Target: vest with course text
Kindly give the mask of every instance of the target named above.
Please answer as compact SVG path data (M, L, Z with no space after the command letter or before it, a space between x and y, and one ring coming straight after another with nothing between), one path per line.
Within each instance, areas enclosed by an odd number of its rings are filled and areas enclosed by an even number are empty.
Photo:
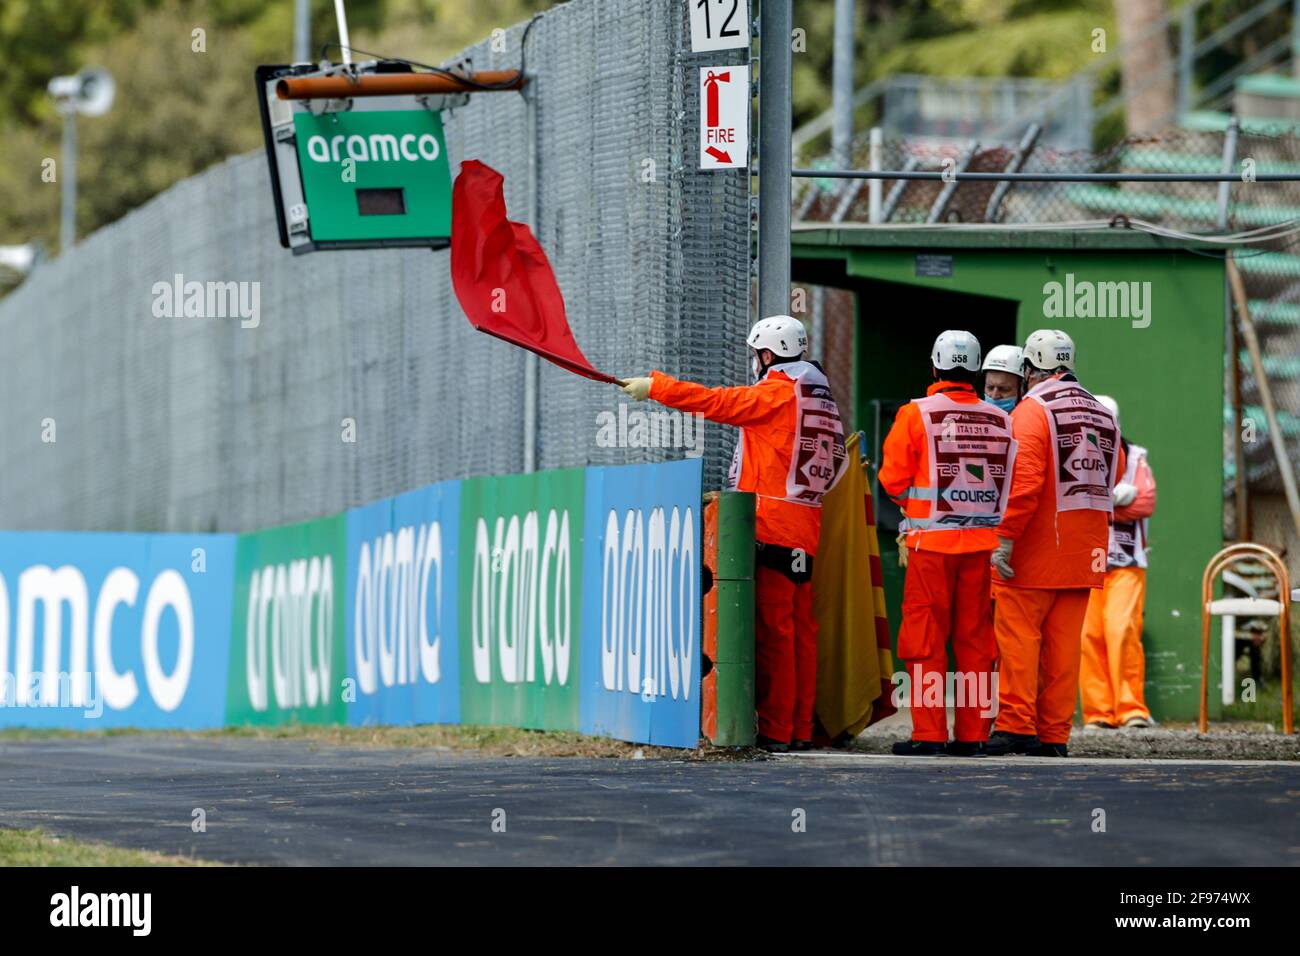
M833 485L847 456L841 420L825 374L811 362L799 361L770 367L767 374L776 369L793 379L797 404L796 431L786 486L785 501L819 508L824 495ZM743 428L733 456L729 475L731 486L738 488L742 471L744 433Z
M1119 431L1117 423L1108 410L1072 377L1045 380L1027 392L1026 399L1036 400L1046 412L1055 478L1057 512L1087 509L1113 513L1111 490L1118 459Z
M1007 502L1016 447L1008 414L987 402L961 403L940 392L931 395L913 400L922 418L929 466L925 484L917 483L908 490L904 516L907 530L931 530L994 527L1000 523Z
M1147 551L1147 518L1128 521L1116 521L1111 525L1108 543L1108 570L1131 567L1146 568L1148 564ZM1120 481L1135 484L1138 464L1147 457L1147 449L1130 442L1127 449L1126 469Z

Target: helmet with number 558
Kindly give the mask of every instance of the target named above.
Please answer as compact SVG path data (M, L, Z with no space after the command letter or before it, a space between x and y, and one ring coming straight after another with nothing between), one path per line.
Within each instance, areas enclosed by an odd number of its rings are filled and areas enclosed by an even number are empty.
M981 352L980 344L974 335L967 331L959 330L948 330L943 332L936 338L932 351L932 363L934 368L941 370L949 370L960 367L976 373L980 370Z

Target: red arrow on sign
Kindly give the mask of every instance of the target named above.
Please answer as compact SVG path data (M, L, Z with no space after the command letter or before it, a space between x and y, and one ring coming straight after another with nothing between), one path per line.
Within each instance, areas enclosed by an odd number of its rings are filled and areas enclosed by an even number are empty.
M727 151L721 151L714 147L710 146L704 151L709 155L713 156L717 161L730 164L732 160Z

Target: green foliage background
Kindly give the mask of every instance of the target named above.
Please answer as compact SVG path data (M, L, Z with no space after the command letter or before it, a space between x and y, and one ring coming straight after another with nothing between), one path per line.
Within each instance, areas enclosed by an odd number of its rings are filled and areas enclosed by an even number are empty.
M48 79L94 64L110 69L118 86L114 107L106 116L79 120L78 234L82 236L119 218L174 183L232 155L257 148L262 140L251 73L258 63L291 60L294 0L1 0L0 19L0 135L6 143L0 169L0 245L38 241L51 253L57 249L59 186L42 180L43 160L61 161L61 120L45 90ZM544 0L348 0L349 23L354 47L435 63L550 4ZM332 0L312 0L313 56L335 37ZM193 51L195 29L203 29L206 52Z

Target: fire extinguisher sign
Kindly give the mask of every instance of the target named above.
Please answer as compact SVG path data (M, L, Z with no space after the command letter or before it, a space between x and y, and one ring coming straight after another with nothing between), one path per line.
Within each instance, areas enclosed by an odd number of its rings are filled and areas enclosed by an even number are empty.
M747 167L749 150L748 131L750 108L749 68L745 66L701 67L699 71L700 93L700 169L709 170Z

